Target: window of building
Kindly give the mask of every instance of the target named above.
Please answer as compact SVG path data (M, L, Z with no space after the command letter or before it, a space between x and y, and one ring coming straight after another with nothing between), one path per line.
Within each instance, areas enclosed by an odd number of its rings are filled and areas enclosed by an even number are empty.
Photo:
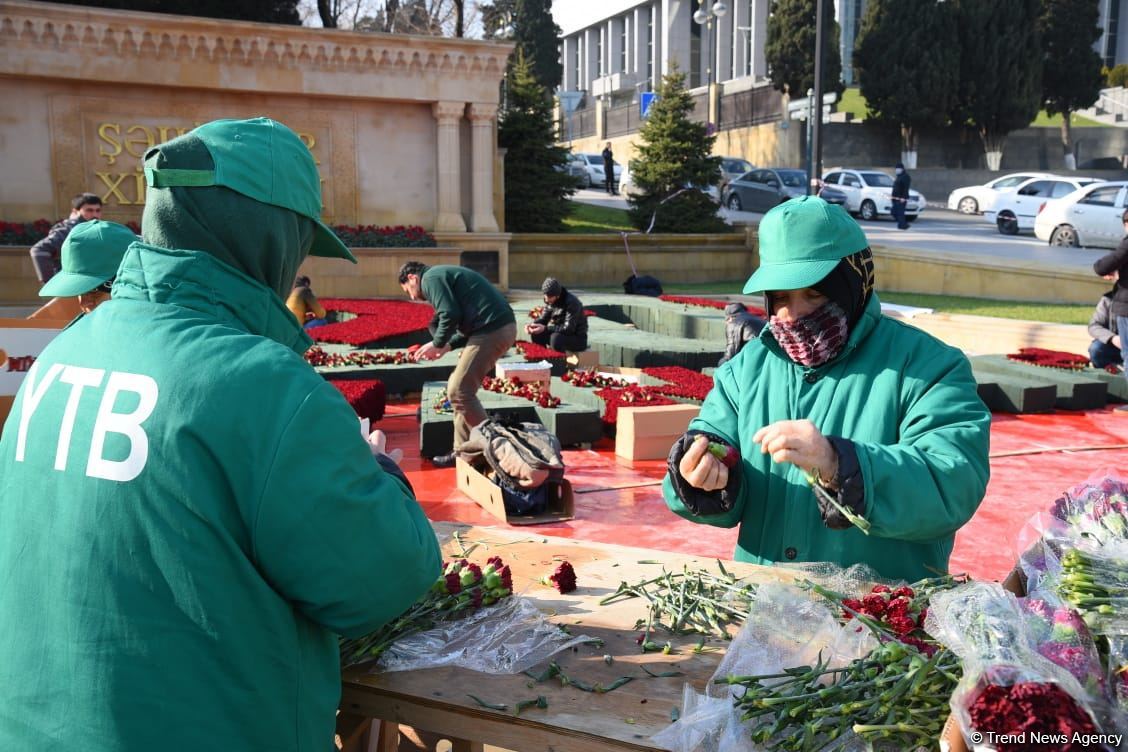
M574 38L573 53L573 59L570 64L572 65L575 73L574 81L576 89L582 89L587 88L587 82L583 81L581 72L581 68L583 37L581 33Z
M628 62L629 58L628 52L629 22L629 18L625 15L620 22L620 51L619 68L620 72L624 73L628 72L629 68Z
M1112 67L1116 64L1117 44L1120 4L1119 2L1113 2L1109 4L1108 19L1105 30L1106 37L1104 55L1106 67Z
M739 30L743 35L744 47L745 47L743 76L752 76L753 64L753 30L755 26L754 7L754 0L748 0L747 12L745 16L747 20L748 26Z
M597 59L597 64L596 77L603 77L605 73L604 68L604 53L605 45L604 45L606 30L605 26L601 25L598 30L596 55Z

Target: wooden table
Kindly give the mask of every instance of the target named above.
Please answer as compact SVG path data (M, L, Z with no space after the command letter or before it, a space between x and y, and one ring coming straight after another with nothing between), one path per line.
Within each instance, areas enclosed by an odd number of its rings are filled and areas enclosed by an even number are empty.
M455 741L455 751L479 749L482 742L521 752L604 752L608 750L657 750L649 738L672 722L673 710L680 707L685 682L702 692L723 656L726 640L706 637L704 652L694 652L700 635L674 636L656 630L650 639L661 644L670 639L672 653L642 653L637 641L642 632L635 624L648 613L643 599L632 598L602 607L598 601L615 591L622 581L633 583L685 567L718 571L715 560L665 552L535 535L535 530L515 530L436 523L446 559L458 557L463 546L473 549L468 559L484 564L486 557L498 555L512 568L515 592L531 600L554 622L567 625L572 633L603 639L603 646L583 646L554 656L565 673L588 684L605 686L626 675L636 679L606 694L582 691L554 680L534 684L527 675L491 675L458 668L438 668L411 672L369 673L362 667L344 672L341 713L400 724L439 733ZM572 562L577 574L578 590L565 596L538 582L553 571L561 558ZM785 570L725 561L723 566L736 576L757 581L790 579ZM516 717L511 709L521 700L536 699L540 694L548 700L548 709L528 708ZM473 694L490 703L507 704L510 711L496 711L481 707L467 695ZM653 679L638 666L644 664L655 673L677 670L684 675ZM700 534L708 536L710 529L702 526ZM538 674L548 662L531 670Z

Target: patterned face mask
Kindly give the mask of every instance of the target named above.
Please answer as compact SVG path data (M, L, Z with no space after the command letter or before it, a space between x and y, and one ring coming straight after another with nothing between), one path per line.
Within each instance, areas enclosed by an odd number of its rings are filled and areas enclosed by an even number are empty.
M784 322L774 315L770 318L769 325L773 335L786 354L793 362L808 367L817 367L831 360L841 352L848 339L847 314L836 302L829 301L815 311L794 321Z

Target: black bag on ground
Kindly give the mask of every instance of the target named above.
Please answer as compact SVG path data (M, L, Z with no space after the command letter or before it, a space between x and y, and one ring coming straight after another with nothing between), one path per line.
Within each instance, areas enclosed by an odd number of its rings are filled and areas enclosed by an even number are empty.
M636 275L632 274L623 284L623 289L627 294L644 295L653 297L657 297L663 294L663 289L659 280L653 276L645 275Z

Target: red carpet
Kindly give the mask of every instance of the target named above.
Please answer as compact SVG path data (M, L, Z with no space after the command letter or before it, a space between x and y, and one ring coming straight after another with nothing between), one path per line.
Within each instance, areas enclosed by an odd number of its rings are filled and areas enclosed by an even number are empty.
M958 533L950 567L952 572L966 572L979 579L1003 579L1015 561L1018 534L1032 514L1047 508L1060 493L1098 471L1111 470L1128 476L1128 448L1081 451L1077 448L1128 444L1128 413L1106 410L1056 413L1051 415L995 415L992 426L992 475L984 501L974 518ZM575 496L576 519L564 523L526 527L528 533L567 537L717 557L730 557L734 549L737 532L692 524L667 512L658 484L665 472L665 461L631 462L614 457L613 444L606 440L592 451L565 451L565 459ZM419 457L419 427L415 414L418 403L389 403L384 420L375 425L389 434L389 447L404 449L403 465L430 519L489 525L502 524L457 490L453 469L435 469ZM1012 452L1038 452L1013 456L993 456Z

